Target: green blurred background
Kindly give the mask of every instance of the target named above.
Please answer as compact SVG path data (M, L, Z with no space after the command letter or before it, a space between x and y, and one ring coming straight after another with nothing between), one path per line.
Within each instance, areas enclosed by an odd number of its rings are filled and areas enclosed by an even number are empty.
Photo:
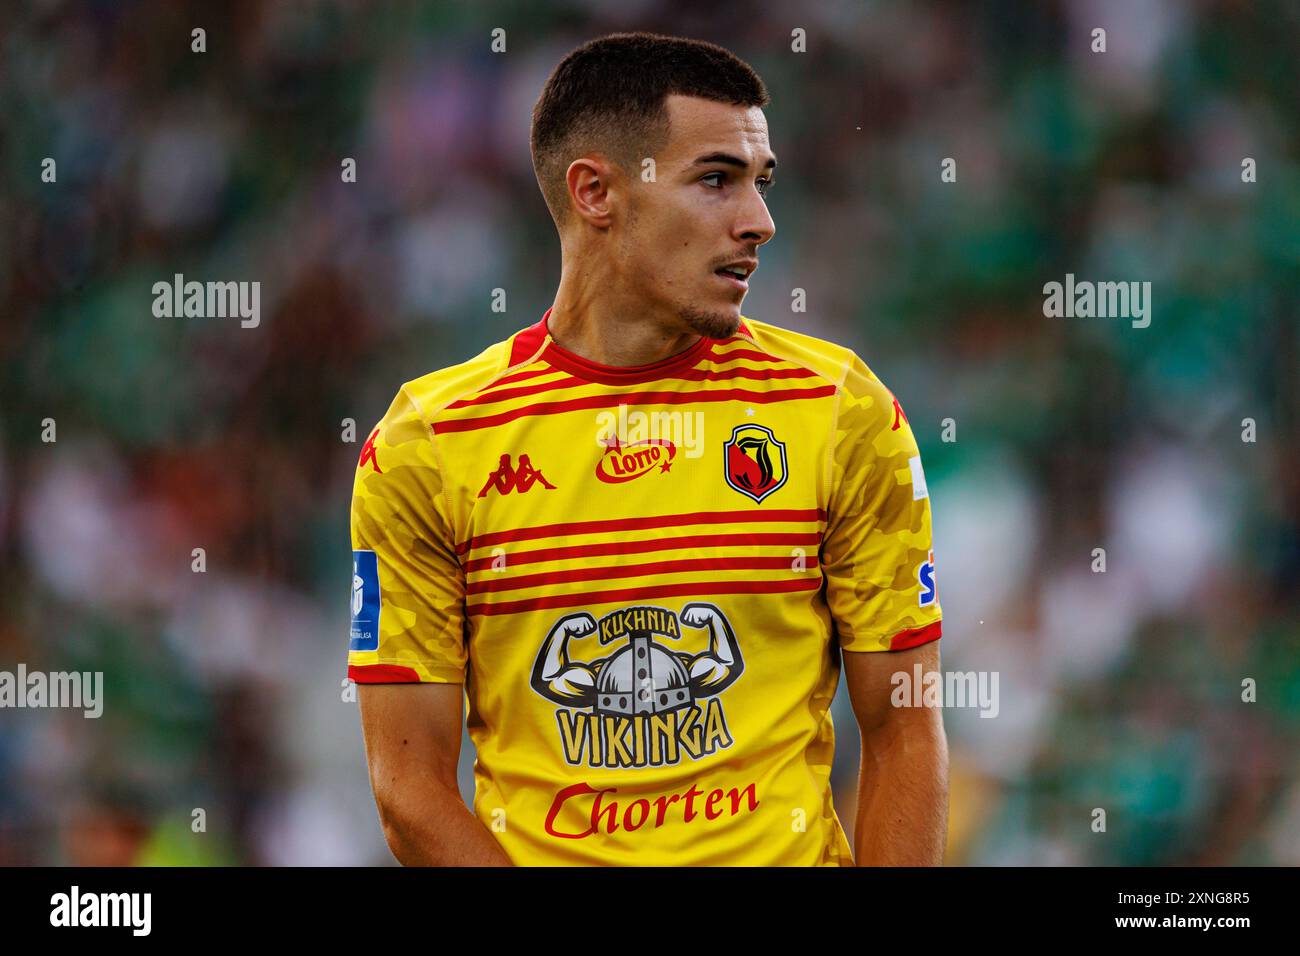
M903 401L926 462L944 614L944 668L999 674L999 716L951 708L951 864L1300 864L1300 458L1297 441L1300 295L1300 5L1288 2L690 3L667 0L386 4L332 2L195 4L104 2L5 4L0 17L0 668L104 671L106 712L0 710L0 864L391 864L369 793L356 706L344 684L350 577L348 503L359 446L402 382L464 359L538 319L555 296L560 248L529 165L528 116L549 71L572 46L609 31L643 29L722 42L760 71L773 97L767 113L782 175L768 198L776 224L744 313L853 347ZM261 320L154 318L151 286L173 277L261 282ZM1043 316L1043 283L1079 279L1152 282L1152 323ZM851 828L858 739L842 685L837 704L836 809ZM466 739L460 777L470 795L472 752ZM1107 833L1092 832L1092 808L1107 809ZM191 572L192 548L206 549L207 572ZM957 182L940 181L944 158L957 159ZM807 312L791 312L793 288L807 290ZM341 182L341 161L356 159L357 182ZM57 160L57 182L41 182L44 158ZM206 53L191 52L193 28L206 30ZM507 312L490 310L496 287L507 289ZM1107 52L1091 52L1095 27L1106 29ZM1243 679L1257 682L1258 701L1242 702ZM1091 571L1096 547L1106 548L1107 572ZM57 442L41 441L43 419L56 421Z

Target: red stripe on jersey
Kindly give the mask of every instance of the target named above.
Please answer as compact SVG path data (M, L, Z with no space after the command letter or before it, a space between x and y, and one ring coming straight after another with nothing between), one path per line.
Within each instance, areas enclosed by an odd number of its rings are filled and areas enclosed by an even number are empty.
M543 586L555 583L609 579L695 571L728 570L791 570L792 559L783 555L770 557L723 558L697 558L652 562L634 565L578 568L564 571L553 570L510 578L490 577L468 584L465 594L476 594ZM805 560L810 569L816 568L816 556L811 556Z
M820 377L818 373L810 369L799 367L776 369L755 369L741 366L729 369L693 369L673 377L687 380L704 381L725 380L737 378L746 378L758 380L794 379Z
M730 369L691 369L674 374L661 376L659 380L674 381L720 381L742 378L762 381L784 379L799 379L818 377L818 373L807 368L763 369L738 367ZM586 380L570 374L555 380L512 388L497 389L505 380L493 383L492 390L480 392L473 397L456 401L445 407L452 409L493 403L559 389L574 388L592 384Z
M481 394L482 391L503 386L521 381L537 378L544 375L555 375L555 369L543 363L538 362L526 367L522 370L491 382L476 394Z
M928 643L941 637L941 620L921 627L904 630L890 638L889 650L895 650L907 649Z
M812 509L788 509L761 511L700 512L606 520L599 520L553 524L485 533L457 545L457 554L462 555L473 549L510 541L527 540L548 537L559 537L588 533L671 527L679 525L800 521L826 521L825 509Z
M657 538L641 541L607 542L542 549L510 554L507 562L512 566L571 558L741 545L781 545L819 547L822 536L818 533L776 533L698 535L675 538ZM493 555L466 561L462 567L467 574L490 568L497 559Z
M756 351L752 349L742 347L724 351L715 349L710 359L715 362L722 362L742 358L757 361L772 363L787 363L791 361L786 359L763 352Z
M798 367L778 369L756 369L743 366L729 369L700 369L685 373L679 377L694 380L705 380L709 381L742 378L761 380L779 380L821 377L818 373L810 369Z
M449 409L485 404L529 395L560 388L569 388L590 383L571 375L566 375L552 381L511 388L497 389L504 381L493 383L493 389L477 393L474 397L458 400L445 407ZM556 370L548 367L545 373L554 374Z
M545 340L547 333L545 314L541 320L516 334L512 342L511 353L506 367L511 367L523 361L537 352ZM548 308L546 316L551 312Z
M669 584L594 592L581 592L539 597L525 600L470 605L465 609L468 615L491 615L519 613L543 609L608 603L645 598L736 593L780 593L798 591L815 591L820 589L823 580L820 576L816 579L772 581L716 581Z
M759 404L820 398L834 395L837 389L834 384L806 389L789 389L760 392L733 388L685 392L638 392L589 396L560 401L534 404L504 412L480 417L434 421L433 428L435 434L460 432L492 427L524 417L553 414L576 410L616 406L622 404L684 404L732 401L745 401Z
M404 666L384 664L372 665L348 665L348 678L357 683L416 683L421 682L418 673L413 669Z

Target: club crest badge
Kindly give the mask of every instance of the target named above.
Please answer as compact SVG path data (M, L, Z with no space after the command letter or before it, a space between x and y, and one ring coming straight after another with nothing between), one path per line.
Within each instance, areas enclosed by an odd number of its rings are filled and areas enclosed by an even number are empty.
M787 476L786 444L776 439L771 429L758 425L746 424L736 426L731 437L724 445L724 459L725 477L728 485L758 503L785 484Z

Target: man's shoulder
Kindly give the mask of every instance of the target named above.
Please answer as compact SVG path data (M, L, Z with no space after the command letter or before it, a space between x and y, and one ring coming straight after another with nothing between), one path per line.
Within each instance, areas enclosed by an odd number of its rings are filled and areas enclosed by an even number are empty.
M855 359L861 362L852 349L809 334L744 316L742 334L747 328L750 338L759 351L806 367L836 386L842 385Z
M744 322L750 332L750 337L759 350L803 365L814 370L836 386L841 396L839 407L842 414L856 408L872 408L871 421L887 419L896 426L895 416L903 414L893 393L876 374L859 353L848 347L811 335L745 317Z
M430 421L442 411L458 400L487 387L513 368L527 364L535 357L543 338L534 335L537 326L530 326L490 345L477 355L465 361L438 369L404 383L401 388L426 420Z

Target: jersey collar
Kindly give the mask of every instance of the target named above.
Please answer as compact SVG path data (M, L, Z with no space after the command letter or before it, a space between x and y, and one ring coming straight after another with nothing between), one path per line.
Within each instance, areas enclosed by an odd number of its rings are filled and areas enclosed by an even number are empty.
M545 344L539 356L553 366L585 380L613 385L642 383L656 380L693 366L712 352L713 345L716 340L701 336L696 342L683 351L653 363L635 366L610 366L587 359L562 347L550 336L547 320L552 310L548 309L539 322L520 333L519 338L526 338L525 349L531 343L530 355L540 345Z

